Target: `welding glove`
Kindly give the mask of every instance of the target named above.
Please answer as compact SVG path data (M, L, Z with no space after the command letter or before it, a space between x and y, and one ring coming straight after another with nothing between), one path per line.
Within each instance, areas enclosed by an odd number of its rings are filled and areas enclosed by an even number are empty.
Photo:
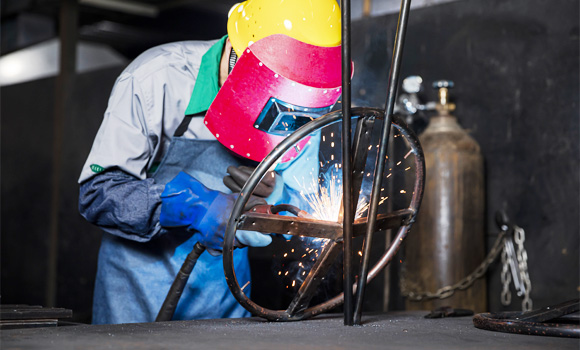
M224 177L223 182L232 192L239 193L246 182L255 169L254 167L242 166L236 167L230 166L226 169L229 175ZM268 171L256 187L252 195L257 197L266 198L271 195L276 184L276 174L272 171Z
M228 221L238 194L225 194L221 192L209 189L197 180L184 172L180 172L175 178L166 185L161 197L162 202L161 206L160 223L162 227L184 227L195 232L198 241L210 251L214 253L222 250L225 232ZM234 245L238 247L245 246L263 247L269 244L272 240L271 236L253 231L238 231ZM251 196L243 210L247 211L257 205L266 204L266 201L262 198Z

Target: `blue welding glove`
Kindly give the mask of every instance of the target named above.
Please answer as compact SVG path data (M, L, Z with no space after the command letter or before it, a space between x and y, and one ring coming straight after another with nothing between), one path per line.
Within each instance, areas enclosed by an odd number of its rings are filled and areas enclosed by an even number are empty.
M195 232L199 242L211 251L222 251L225 231L233 206L238 194L225 194L221 192L209 189L197 180L184 172L180 172L174 179L167 184L161 196L162 204L161 203L160 224L164 227L184 227ZM273 239L269 236L255 231L237 231L235 246L251 246L258 247L268 245ZM251 196L244 209L248 210L257 205L266 203L264 199Z

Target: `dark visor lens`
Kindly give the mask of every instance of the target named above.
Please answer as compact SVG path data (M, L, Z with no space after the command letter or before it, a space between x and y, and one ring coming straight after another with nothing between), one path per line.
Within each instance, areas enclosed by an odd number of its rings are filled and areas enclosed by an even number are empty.
M310 121L320 116L329 112L333 106L318 108L310 108L293 105L271 97L268 102L257 119L254 126L259 129L268 133L277 135L286 136Z

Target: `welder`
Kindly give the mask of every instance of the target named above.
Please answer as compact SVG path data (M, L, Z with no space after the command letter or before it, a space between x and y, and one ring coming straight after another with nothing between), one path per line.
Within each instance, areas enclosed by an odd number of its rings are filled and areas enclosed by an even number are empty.
M79 211L85 218L103 229L94 294L93 323L120 323L153 321L180 266L197 241L210 251L201 255L184 291L173 319L244 317L249 314L231 295L224 279L221 252L225 227L238 192L256 164L290 133L306 122L329 111L340 95L340 11L335 0L298 0L281 2L250 0L236 5L230 10L227 27L229 34L217 41L192 41L164 44L144 52L125 69L115 82L104 118L80 177ZM246 206L263 203L291 203L298 188L294 178L318 165L318 147L301 144L283 157L274 176L267 175ZM255 232L242 231L236 235L236 246L266 246L273 240L270 236ZM250 280L247 248L234 251L236 275L243 285Z

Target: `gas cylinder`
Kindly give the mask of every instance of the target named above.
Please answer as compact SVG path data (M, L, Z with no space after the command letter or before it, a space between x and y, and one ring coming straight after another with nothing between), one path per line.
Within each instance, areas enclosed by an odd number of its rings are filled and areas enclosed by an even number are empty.
M439 100L436 106L437 114L430 119L427 127L419 137L424 152L426 167L426 174L424 195L418 216L406 241L405 258L402 284L404 296L409 291L414 293L435 292L441 288L455 284L474 271L483 260L485 255L484 234L484 179L483 160L478 143L459 125L456 117L451 114L455 109L455 105L449 102L449 89L454 86L452 81L436 81L433 86L438 90ZM445 306L468 309L478 312L486 311L486 280L482 278L476 280L472 286L464 290L457 290L450 297L415 301L410 298L406 298L406 309L411 310L431 310Z

